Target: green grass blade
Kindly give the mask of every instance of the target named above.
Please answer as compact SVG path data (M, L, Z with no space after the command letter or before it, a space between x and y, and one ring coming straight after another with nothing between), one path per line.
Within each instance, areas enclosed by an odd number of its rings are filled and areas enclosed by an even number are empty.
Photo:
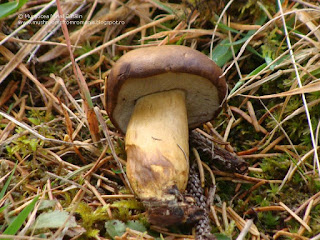
M254 54L262 59L264 59L264 57L256 50L251 46L249 44L246 48L247 50Z
M27 1L28 0L22 0L18 1L8 2L1 4L0 5L0 19L5 17L15 12L24 5Z
M249 72L248 76L253 76L257 74L264 69L267 65L266 63L265 63L261 65L254 70L250 73ZM234 93L239 87L243 85L244 81L240 81L242 80L238 81L234 87L230 92L230 95Z
M220 67L221 67L225 64L231 59L233 58L232 51L231 52L230 47L228 44L230 43L228 39L224 39L213 49L212 60ZM241 46L237 45L233 47L236 54L239 51L240 47Z
M247 41L251 36L252 35L247 35L244 37L243 38L231 43L227 43L224 45L229 46L233 46L241 44Z
M233 33L237 33L235 34L241 33L239 31L232 28L222 23L220 23L218 24L219 28L220 29L232 32Z
M158 7L170 14L174 14L174 11L169 7L161 2L156 0L152 0L152 2L154 2L157 6L158 4Z
M3 188L0 193L0 201L4 196L6 191L10 183L12 177L16 169L17 163L16 163L12 171L12 172L6 182Z
M33 209L35 205L38 200L39 196L37 196L37 197L33 199L31 203L24 208L20 213L11 223L6 229L3 233L5 235L15 235L21 227L27 218L29 214Z
M10 205L8 204L0 208L0 213L1 213Z
M9 15L14 12L17 8L18 6L18 2L6 2L8 3L4 3L0 5L0 19Z

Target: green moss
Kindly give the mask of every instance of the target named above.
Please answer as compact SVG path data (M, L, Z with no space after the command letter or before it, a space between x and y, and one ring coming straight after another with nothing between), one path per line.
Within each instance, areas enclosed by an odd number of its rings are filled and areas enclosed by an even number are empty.
M83 202L80 202L76 210L76 214L77 212L81 217L82 221L81 225L86 229L86 231L85 235L88 237L97 237L100 231L103 227L102 225L97 225L97 223L102 222L104 222L110 219L107 210L110 207L108 206L99 207L95 210L94 210L87 204Z
M81 48L77 48L75 51L75 56L79 56L85 54L89 52L97 47L98 42L96 42L93 44L92 44L88 42L87 43L82 45ZM91 54L85 58L85 65L87 66L91 66L95 64L99 59L99 55L97 54Z
M144 209L144 208L141 202L140 202L135 199L130 199L128 200L122 200L114 202L111 206L117 209L118 210L114 212L115 217L118 219L125 221L128 219L129 219L132 214L132 212L139 212L139 211Z
M279 225L280 221L280 216L276 215L277 214L270 211L267 212L259 212L258 214L258 218L261 223L263 223L264 227L266 228L273 229L277 229Z

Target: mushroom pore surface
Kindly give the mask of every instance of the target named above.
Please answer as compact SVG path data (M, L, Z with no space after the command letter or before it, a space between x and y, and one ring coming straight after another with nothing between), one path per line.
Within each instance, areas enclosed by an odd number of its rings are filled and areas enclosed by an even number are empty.
M186 96L186 104L189 128L194 127L213 118L215 113L220 106L220 103L218 97L217 88L208 80L200 76L183 73L172 73L171 72L146 78L136 78L128 79L123 85L118 95L117 103L112 116L114 120L122 132L126 132L128 123L132 114L136 101L143 97L154 93L172 90L181 90L185 92Z

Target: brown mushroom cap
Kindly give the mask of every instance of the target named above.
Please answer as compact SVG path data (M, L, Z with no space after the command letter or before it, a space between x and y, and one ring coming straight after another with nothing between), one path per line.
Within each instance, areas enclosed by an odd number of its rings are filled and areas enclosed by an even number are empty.
M186 94L186 103L189 127L193 128L205 122L212 120L225 100L227 93L227 85L224 77L219 78L222 74L222 70L211 60L205 55L198 51L185 46L171 45L164 45L133 50L121 57L113 67L108 77L105 96L107 112L113 124L125 133L137 99L150 94L158 92L179 89L184 90Z

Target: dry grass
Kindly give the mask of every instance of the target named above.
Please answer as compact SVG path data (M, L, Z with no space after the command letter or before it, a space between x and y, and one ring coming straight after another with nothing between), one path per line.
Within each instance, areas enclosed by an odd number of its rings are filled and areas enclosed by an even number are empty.
M207 190L216 181L216 194L211 210L213 229L219 238L228 237L234 239L319 239L320 226L320 165L319 160L320 100L320 5L318 1L290 0L272 2L268 1L183 1L123 1L41 1L30 1L18 11L1 20L0 53L0 190L5 189L0 196L0 239L9 239L5 231L15 218L27 208L34 199L39 198L22 225L15 233L15 239L106 239L110 237L104 223L118 218L121 224L134 220L147 228L148 232L143 233L127 228L119 239L194 239L192 231L184 227L165 228L148 225L143 208L131 193L125 173L125 158L123 137L111 124L103 106L104 79L118 58L126 52L136 48L168 44L181 44L200 50L217 61L221 65L228 80L230 92L225 109L216 120L201 127L203 131L218 141L231 143L225 148L248 160L250 168L245 175L223 172L206 159L197 159L204 162L202 182ZM40 214L56 211L66 213L68 217L54 227L33 228ZM73 21L87 20L91 23L79 24L68 22L61 24L65 17L78 14L81 18ZM40 16L50 16L47 25L32 23L31 14L35 18L36 12ZM104 25L105 21L117 21L122 24Z

